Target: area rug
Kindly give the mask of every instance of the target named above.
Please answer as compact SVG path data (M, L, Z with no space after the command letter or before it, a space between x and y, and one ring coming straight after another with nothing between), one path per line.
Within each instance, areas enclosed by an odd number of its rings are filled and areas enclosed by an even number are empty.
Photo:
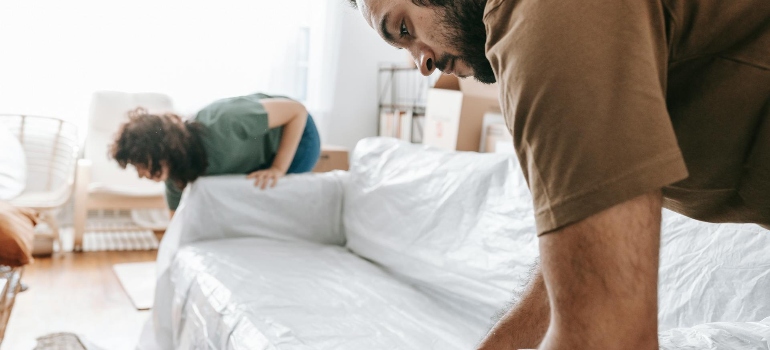
M91 210L88 214L88 218L83 237L82 250L86 252L101 251L136 251L157 250L159 242L153 231L163 231L163 227L157 227L155 220L147 220L144 215L135 215L134 211L128 210ZM73 251L74 231L71 224L63 224L60 232L62 247L62 251ZM67 222L67 215L63 215L62 222ZM164 210L164 215L168 214Z
M154 301L154 296L156 276L155 262L143 262L139 263L126 263L113 265L113 269L123 288L134 306L138 310L150 310Z
M37 338L37 344L33 350L104 350L82 339L75 334L69 333L55 333Z
M116 229L112 231L85 231L83 238L83 251L89 252L96 251L135 251L158 250L159 242L153 231L147 230L137 230L132 228L122 230ZM60 232L63 252L73 252L74 234L72 227L65 227Z
M86 232L83 237L83 252L98 251L127 251L150 250L154 250L158 249L159 243L153 232L148 230L126 230L122 231L118 229L105 232Z

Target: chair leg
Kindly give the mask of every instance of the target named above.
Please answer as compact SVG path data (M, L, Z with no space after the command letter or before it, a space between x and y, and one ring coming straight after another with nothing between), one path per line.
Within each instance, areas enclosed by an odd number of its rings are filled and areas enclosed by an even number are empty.
M52 232L54 241L58 246L58 251L63 253L63 246L61 241L60 232L60 227L56 218L53 214L49 212L46 216L46 220Z
M90 161L81 159L78 163L75 193L74 228L74 251L82 251L83 237L84 236L88 209L88 185L90 182L90 173L91 163Z

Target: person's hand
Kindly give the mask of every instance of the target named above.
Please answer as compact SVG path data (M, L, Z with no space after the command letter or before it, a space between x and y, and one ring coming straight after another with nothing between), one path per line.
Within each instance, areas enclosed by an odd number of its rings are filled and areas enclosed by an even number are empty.
M248 175L247 178L254 179L254 183L255 187L258 186L264 190L269 186L274 188L278 180L285 175L285 172L279 169L275 168L267 169L256 171Z

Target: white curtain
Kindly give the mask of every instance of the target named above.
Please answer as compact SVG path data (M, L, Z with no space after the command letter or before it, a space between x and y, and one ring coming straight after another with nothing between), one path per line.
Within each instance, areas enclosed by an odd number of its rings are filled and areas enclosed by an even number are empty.
M316 119L322 118L330 108L334 75L331 69L337 50L339 29L335 20L345 0L230 0L208 1L186 0L1 0L0 5L0 113L21 113L57 116L73 121L84 131L91 93L97 90L111 90L131 92L161 92L171 96L179 113L190 115L215 99L260 91L285 95L305 101Z

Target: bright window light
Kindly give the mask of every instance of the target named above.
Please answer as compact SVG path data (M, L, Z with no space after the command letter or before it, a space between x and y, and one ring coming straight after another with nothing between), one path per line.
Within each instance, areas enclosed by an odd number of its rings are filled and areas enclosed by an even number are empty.
M180 113L191 114L214 99L251 93L257 91L281 94L304 100L307 94L310 37L324 38L313 31L311 23L318 22L311 3L318 0L232 0L210 1L180 0L73 0L67 1L3 0L0 4L0 113L21 113L59 116L84 126L91 94L97 90L113 90L129 92L160 92L170 95Z

